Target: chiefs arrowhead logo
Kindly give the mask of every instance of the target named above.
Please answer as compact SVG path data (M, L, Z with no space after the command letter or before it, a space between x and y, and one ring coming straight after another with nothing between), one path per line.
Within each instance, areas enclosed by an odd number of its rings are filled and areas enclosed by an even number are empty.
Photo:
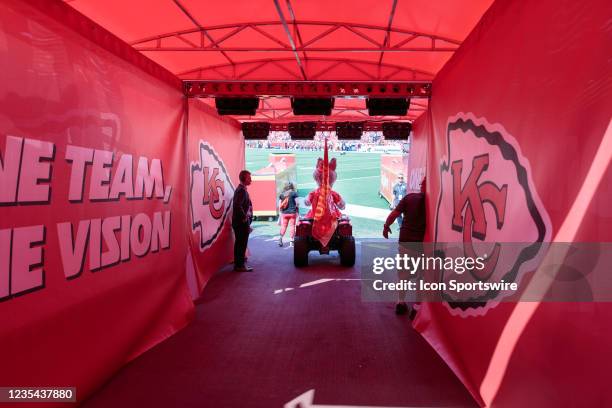
M551 234L551 224L547 213L537 194L532 178L529 162L522 154L518 143L501 125L492 125L482 119L477 119L471 114L460 114L449 120L447 128L447 148L448 156L443 159L440 168L440 193L437 205L435 224L435 248L439 255L454 257L486 257L485 268L479 271L473 270L459 275L455 272L447 272L441 279L447 282L452 279L462 282L492 281L518 282L520 287L521 276L537 267ZM466 294L444 291L442 295L453 314L468 315L482 314L499 302L502 298L511 294L496 291L470 292Z
M192 162L190 168L190 201L192 220L192 232L199 231L200 238L199 247L202 252L214 243L218 237L224 225L227 215L230 210L234 189L228 174L222 161L210 144L199 140L199 162Z

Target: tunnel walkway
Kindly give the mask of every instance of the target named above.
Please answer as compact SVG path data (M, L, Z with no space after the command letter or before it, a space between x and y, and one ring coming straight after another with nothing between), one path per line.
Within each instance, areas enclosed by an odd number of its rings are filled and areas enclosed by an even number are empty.
M229 265L212 278L197 305L195 320L186 328L126 366L82 406L89 407L233 407L279 407L314 389L314 407L322 405L399 407L420 406L468 407L476 405L458 379L418 333L413 330L407 316L396 316L392 305L362 302L360 296L359 269L339 267L338 259L311 254L311 266L302 270L293 268L291 249L278 247L269 237L251 238L249 262L256 270L250 273L234 273Z

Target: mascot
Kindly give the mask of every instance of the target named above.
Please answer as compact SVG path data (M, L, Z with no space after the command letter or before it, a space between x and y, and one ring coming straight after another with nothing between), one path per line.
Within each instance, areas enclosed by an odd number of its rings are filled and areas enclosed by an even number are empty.
M313 219L313 227L312 234L314 238L320 241L324 247L328 244L335 231L338 221L341 216L340 210L345 209L345 202L339 194L331 189L337 177L336 170L336 159L328 160L328 156L327 139L325 141L324 159L319 158L314 172L313 176L318 186L318 188L310 192L305 200L305 205L312 205L311 209L306 216Z

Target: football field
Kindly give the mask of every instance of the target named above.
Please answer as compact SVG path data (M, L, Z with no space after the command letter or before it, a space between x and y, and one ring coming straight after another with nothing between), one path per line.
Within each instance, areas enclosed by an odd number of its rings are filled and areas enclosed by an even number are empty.
M338 152L330 152L330 158L336 158L337 164L337 180L332 188L340 194L348 205L347 211L351 217L354 233L357 238L363 238L380 237L384 220L389 211L387 201L379 196L380 178L380 153L347 152L343 155ZM304 151L269 149L256 149L246 148L246 168L251 171L255 171L268 165L268 157L270 153L292 153L296 154L298 193L300 197L305 197L309 192L317 187L312 175L318 158L323 156L323 151ZM256 234L261 235L273 236L278 234L278 226L276 222L256 221L253 226ZM305 213L308 209L302 207L300 213ZM394 230L394 237L398 233Z

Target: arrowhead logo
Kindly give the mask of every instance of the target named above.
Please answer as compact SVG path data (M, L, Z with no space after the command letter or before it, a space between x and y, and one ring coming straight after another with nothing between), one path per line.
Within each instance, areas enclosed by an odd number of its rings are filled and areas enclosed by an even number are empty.
M519 283L523 275L537 266L551 235L551 225L549 217L536 191L529 162L522 154L518 143L501 125L492 125L483 119L476 119L473 114L461 114L449 119L447 127L447 156L442 160L440 168L440 193L437 204L435 224L435 247L438 255L454 257L486 257L485 268L479 271L473 270L460 275L454 272L443 274L442 281L447 282L452 279L463 282L489 281L494 282L504 281ZM441 294L453 314L468 315L484 314L489 308L493 307L504 297L512 294L495 291L460 293L446 291Z
M219 236L231 207L234 190L231 180L221 159L212 146L200 139L199 144L199 162L191 162L190 169L190 202L192 221L192 233L199 232L200 239L199 244L200 251L203 251L214 243Z

